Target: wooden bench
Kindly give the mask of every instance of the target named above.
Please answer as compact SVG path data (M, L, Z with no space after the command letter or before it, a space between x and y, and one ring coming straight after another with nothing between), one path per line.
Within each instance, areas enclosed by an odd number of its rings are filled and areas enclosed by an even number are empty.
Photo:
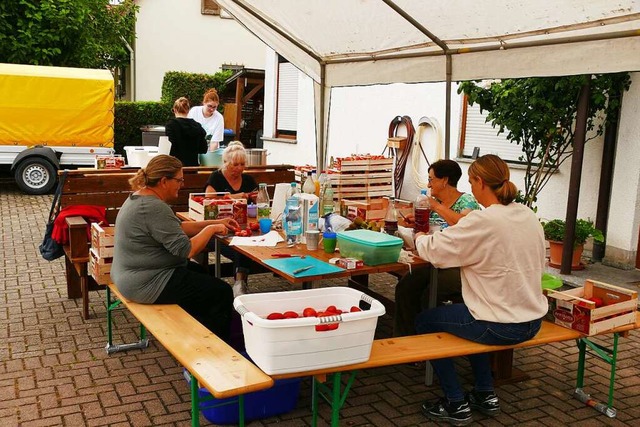
M134 176L138 169L126 169L104 170L89 169L69 171L62 191L61 208L73 205L97 205L106 207L106 216L109 223L114 224L119 209L132 191L127 180ZM87 224L83 217L70 217L66 219L69 229L69 244L65 246L65 258L67 289L68 298L82 297L82 314L84 319L89 318L89 290L101 289L88 274L88 266L90 242L87 237ZM174 212L188 211L188 203L189 193L203 192L208 178L217 168L213 167L183 167L185 181L178 198L171 206ZM262 182L267 183L271 197L276 183L295 181L294 167L290 165L269 165L267 166L252 166L244 171L253 176L258 183ZM229 275L232 270L230 269L225 275Z
M366 362L350 365L315 370L311 371L272 375L273 380L306 376L314 376L314 383L312 394L312 425L317 425L318 404L321 397L331 404L332 410L331 426L339 427L339 414L358 371L373 368L452 357L531 347L570 340L576 340L579 350L579 359L577 381L574 397L611 418L616 417L616 411L613 407L618 338L627 335L630 330L640 328L640 313L637 313L635 324L625 325L599 335L614 335L613 349L607 349L579 332L555 324L545 320L538 334L532 339L519 344L506 346L496 346L477 343L444 332L394 338L377 339L373 341L370 359ZM583 390L586 349L593 350L595 354L611 366L608 401L606 405L593 400ZM342 375L343 371L351 374L342 388Z
M161 305L141 304L129 301L120 294L115 284L109 284L106 291L107 313L107 341L106 350L109 354L125 350L146 348L148 344L146 332L150 332L162 345L188 372L190 376L191 408L192 426L199 426L200 406L199 387L203 386L216 398L221 399L237 396L239 408L239 424L244 426L244 394L270 388L274 383L273 379L201 324L176 304ZM117 345L113 343L112 313L122 303L141 324L140 342ZM111 297L112 292L118 299L114 301Z

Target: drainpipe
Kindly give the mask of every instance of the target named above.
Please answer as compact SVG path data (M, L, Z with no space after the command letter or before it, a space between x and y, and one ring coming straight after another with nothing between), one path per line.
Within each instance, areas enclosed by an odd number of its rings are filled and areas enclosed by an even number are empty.
M605 253L606 241L606 237L612 185L615 154L617 142L617 133L621 106L621 102L613 117L607 117L604 139L601 169L595 225L597 229L601 230L605 238L605 242L593 242L592 260L597 261L602 261ZM613 100L620 100L621 93L611 94L610 102Z
M120 36L130 54L130 63L131 85L131 101L136 101L135 83L136 79L135 72L135 52L127 41L123 36Z

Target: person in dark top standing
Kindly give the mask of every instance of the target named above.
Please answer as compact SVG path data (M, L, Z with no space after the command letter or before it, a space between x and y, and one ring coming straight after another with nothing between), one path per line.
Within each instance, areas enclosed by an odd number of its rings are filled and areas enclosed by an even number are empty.
M251 175L243 173L246 165L246 152L242 143L238 141L232 141L224 150L222 156L223 165L220 169L213 172L208 179L205 193L222 192L228 192L230 198L243 198L249 200L255 198L258 185L255 180ZM233 287L234 296L241 295L247 293L247 279L251 260L245 256L225 245L222 249L222 254L234 261L235 279L235 283Z
M175 118L169 120L165 126L166 133L172 145L171 146L170 154L180 160L184 166L199 166L198 154L207 152L208 146L206 139L206 132L199 123L192 119L187 117L190 107L188 99L184 97L181 97L176 100L172 109Z

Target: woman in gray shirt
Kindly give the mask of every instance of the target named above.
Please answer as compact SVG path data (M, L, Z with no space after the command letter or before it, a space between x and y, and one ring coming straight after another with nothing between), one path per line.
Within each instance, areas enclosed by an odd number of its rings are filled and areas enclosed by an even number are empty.
M180 222L167 202L176 199L184 181L181 162L177 158L166 155L160 155L155 157L129 181L134 191L124 203L116 219L115 244L111 276L123 296L138 303L159 304L178 304L211 331L223 339L228 339L233 296L231 287L225 282L209 275L201 266L188 260L204 249L208 241L216 234L226 234L229 229L239 227L234 219Z

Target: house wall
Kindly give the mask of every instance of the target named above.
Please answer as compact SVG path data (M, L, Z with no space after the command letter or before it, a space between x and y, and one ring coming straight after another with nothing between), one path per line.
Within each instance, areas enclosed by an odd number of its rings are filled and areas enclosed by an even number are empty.
M332 89L331 98L327 156L340 157L355 153L381 154L385 151L389 124L396 115L409 115L416 127L421 117L427 116L440 125L442 132L440 146L444 149L445 83L426 83L422 84L396 84ZM633 73L631 91L625 94L623 101L623 113L620 121L614 178L605 258L602 262L626 268L633 268L638 242L638 230L640 226L640 152L637 145L640 133L640 73ZM300 108L298 118L298 139L295 145L266 140L264 145L272 154L270 163L315 164L315 125L313 111L313 88L309 78L301 74L301 80L310 82L300 85ZM580 187L578 217L595 220L603 145L603 137L597 137L586 143ZM571 157L560 167L538 197L537 214L542 220L565 218L571 167ZM410 159L407 165L401 198L411 200L420 192L416 181L424 181L427 171L426 164L418 155L416 176ZM450 158L456 159L458 154L461 107L461 99L454 84L452 89L451 132ZM265 135L269 136L267 129L273 131L275 98L273 88L275 84L274 61L270 59L272 66L266 68L266 85L272 89L265 97L274 97L273 105L265 109ZM437 133L428 127L421 140L430 160L436 159ZM468 159L459 159L464 174L457 187L462 191L470 192L466 173L469 163ZM513 165L511 180L520 188L524 188L524 169ZM274 54L271 50L266 56L271 59Z
M135 51L136 58L135 69L136 101L151 100L156 101L160 99L163 76L168 71L179 71L214 74L219 71L223 63L244 65L245 67L263 69L265 57L264 53L265 45L237 22L232 19L224 19L217 15L201 15L201 0L137 0L140 9L137 17Z

